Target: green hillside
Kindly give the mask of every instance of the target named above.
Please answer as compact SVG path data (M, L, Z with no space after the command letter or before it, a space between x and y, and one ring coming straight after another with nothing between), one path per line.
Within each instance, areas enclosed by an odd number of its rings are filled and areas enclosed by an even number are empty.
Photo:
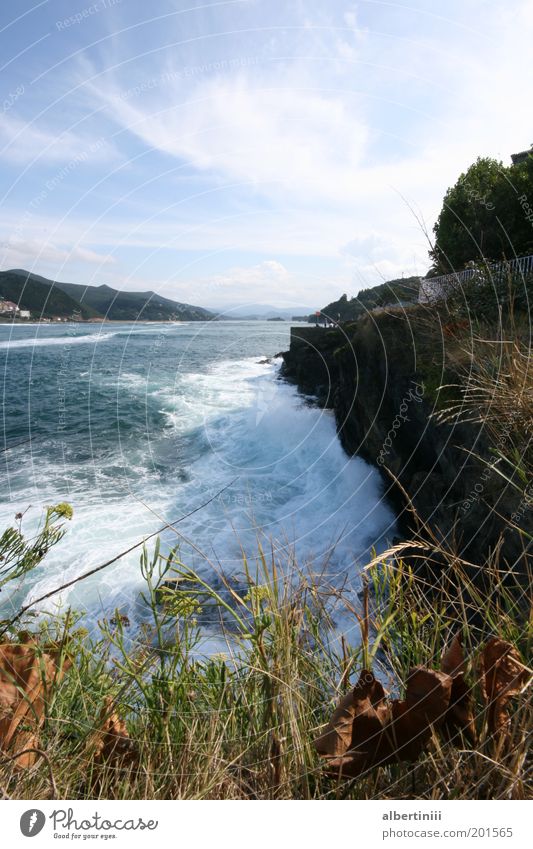
M0 295L18 303L18 294L24 286L23 300L19 305L24 309L29 309L45 316L71 316L75 308L80 310L84 319L98 317L114 320L135 321L161 321L176 320L195 321L210 320L214 314L202 308L164 298L153 292L130 292L120 291L106 285L95 286L51 281L38 275L31 274L23 270L16 269L0 273ZM9 278L12 288L2 287L2 280L5 276ZM42 306L46 300L46 308L42 312Z
M78 284L64 283L57 283L62 290L81 303L89 306L108 319L115 320L149 320L153 321L174 319L181 320L208 320L213 317L210 312L202 308L164 298L153 292L134 292L120 291L106 285L96 286L86 286Z
M98 313L88 305L80 305L77 301L51 281L29 275L25 272L5 271L0 273L0 297L15 302L22 310L30 310L34 316L46 318L54 317L71 318L76 312L81 314L81 318L86 319L97 317Z
M373 308L379 307L417 302L419 290L419 277L412 277L395 279L361 291L358 295L349 299L345 293L338 300L329 304L321 310L322 314L336 321L354 320ZM314 317L310 317L309 321L314 321Z

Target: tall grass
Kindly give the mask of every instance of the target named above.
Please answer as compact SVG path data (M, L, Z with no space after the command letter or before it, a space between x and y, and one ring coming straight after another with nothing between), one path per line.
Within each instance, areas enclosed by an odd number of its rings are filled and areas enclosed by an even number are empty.
M240 592L216 590L180 562L177 550L164 557L156 550L150 558L145 550L140 564L146 582L145 601L152 620L133 636L120 613L100 624L100 636L89 638L75 614L48 620L41 627L41 641L61 646L73 662L70 672L52 690L39 743L45 754L32 769L18 770L11 760L0 765L0 784L5 795L20 798L100 798L221 799L524 798L530 794L528 744L532 715L531 695L526 691L516 701L508 745L502 747L488 735L484 705L477 682L476 657L482 640L493 633L514 642L525 661L531 654L532 629L520 601L522 587L503 578L495 563L488 571L491 592L479 592L459 561L449 564L455 575L448 591L446 578L431 588L394 551L369 565L364 603L354 610L352 600L339 591L319 583L306 570L282 570L274 557L260 552L253 568L244 560ZM311 743L339 697L363 668L370 666L392 692L400 692L410 667L417 664L438 667L443 646L460 630L463 638L474 698L478 741L474 748L465 741L445 742L434 734L431 746L418 762L377 768L353 781L328 779ZM226 646L224 654L202 656L201 611L208 608L217 618ZM126 721L129 739L124 741L115 723L117 750L106 759L98 755L98 729L113 712ZM353 617L355 629L350 639L336 628L331 612L333 608ZM172 591L164 592L168 577L180 579Z

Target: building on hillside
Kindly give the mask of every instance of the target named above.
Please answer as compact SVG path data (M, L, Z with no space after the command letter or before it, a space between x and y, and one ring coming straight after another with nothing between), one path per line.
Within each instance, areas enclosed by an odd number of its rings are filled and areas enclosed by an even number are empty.
M19 310L19 317L23 319L30 319L31 317L31 312L28 310Z
M522 151L511 155L512 164L516 165L520 164L525 161L529 158L529 156L533 155L533 143L529 150Z
M20 311L19 307L14 302L0 298L0 315L10 316L14 317L19 315Z
M434 303L445 298L447 293L446 291L446 287L441 284L440 279L434 279L420 278L419 287L419 295L418 302L424 304Z

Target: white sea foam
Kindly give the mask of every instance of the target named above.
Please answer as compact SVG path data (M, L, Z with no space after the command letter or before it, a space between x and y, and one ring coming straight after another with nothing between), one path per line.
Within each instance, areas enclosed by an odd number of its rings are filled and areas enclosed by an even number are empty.
M373 545L381 546L394 535L394 515L382 498L382 484L378 471L359 458L348 458L339 442L332 413L307 404L294 388L277 379L277 365L259 364L260 356L218 363L204 372L179 374L173 386L147 381L135 372L123 372L118 379L119 393L148 394L166 414L167 426L159 439L146 440L128 453L107 458L105 466L88 461L82 468L58 470L40 460L24 483L26 500L35 505L69 499L76 513L67 537L48 557L46 569L39 569L35 584L21 591L20 598L33 599L115 555L163 525L214 499L179 525L182 559L209 575L211 568L201 553L220 564L226 573L242 573L242 546L253 563L258 541L275 549L278 558L290 560L288 551L293 548L300 563L307 563L316 571L325 569L332 583L349 582L357 591L361 564ZM93 620L116 607L138 616L137 596L142 588L137 550L114 566L59 596L63 603L91 610ZM9 505L0 511L4 526L15 510ZM174 544L178 538L166 532L166 545ZM174 459L185 451L185 460Z
M10 339L0 341L0 349L4 349L12 350L22 348L29 348L49 346L60 346L78 344L96 344L102 341L106 341L118 334L118 331L106 331L101 333L97 333L81 335L67 335L51 337L36 335L32 338L18 339Z
M162 323L134 323L130 325L101 325L98 332L88 333L80 333L80 324L74 324L61 325L55 324L32 324L26 325L18 324L10 326L4 325L3 329L11 329L10 338L0 340L0 350L61 345L98 343L119 336L128 338L139 336L165 336L173 333L189 325L185 322L166 322ZM17 338L19 331L28 329L32 328L38 331L29 337L25 333L25 338ZM64 331L59 335L54 335L59 330ZM65 328L70 328L65 332Z

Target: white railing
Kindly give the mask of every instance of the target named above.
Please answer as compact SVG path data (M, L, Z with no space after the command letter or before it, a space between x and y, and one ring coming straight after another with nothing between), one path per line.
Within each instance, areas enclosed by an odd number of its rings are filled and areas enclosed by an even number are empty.
M419 303L426 303L444 299L474 277L488 276L491 280L498 282L508 275L524 275L533 272L533 254L525 257L520 257L509 261L489 263L433 278L421 278L419 290Z

